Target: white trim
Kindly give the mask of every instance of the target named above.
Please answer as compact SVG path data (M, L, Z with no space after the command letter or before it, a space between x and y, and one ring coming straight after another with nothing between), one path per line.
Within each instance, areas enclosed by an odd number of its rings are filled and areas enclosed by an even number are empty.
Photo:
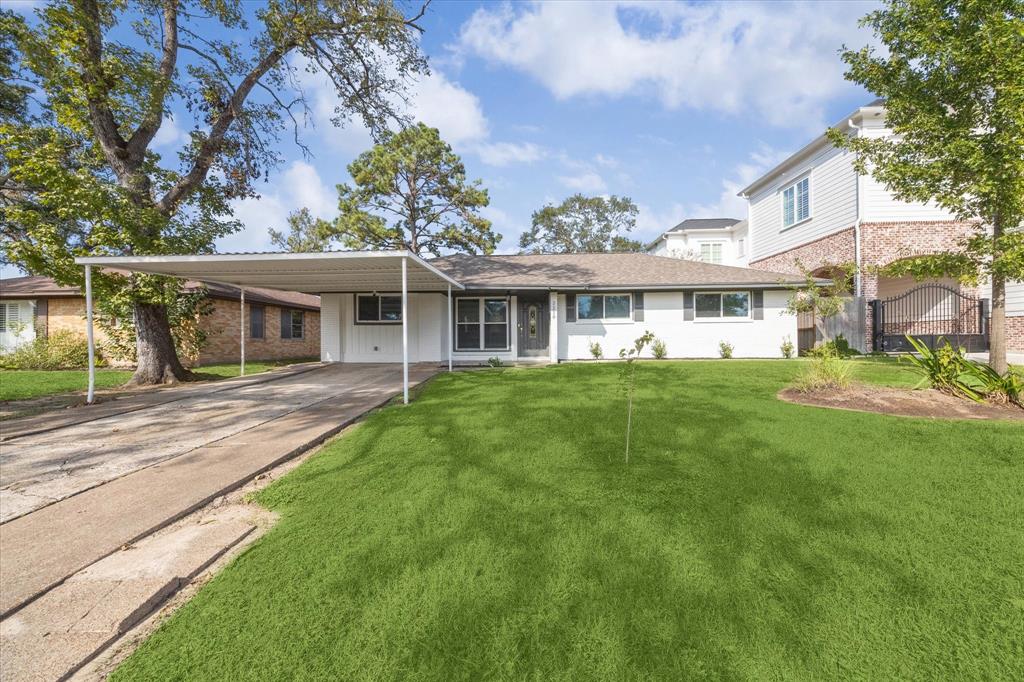
M790 183L779 188L778 193L780 197L780 209L781 227L780 232L786 231L809 221L813 218L813 198L811 178L811 170L808 170ZM799 214L799 206L797 186L806 180L807 184L807 206L808 214L803 218L798 218ZM785 221L785 193L792 189L793 191L793 200L794 222L787 225Z
M453 313L452 309L453 303L451 287L449 284L447 294L447 302L448 324L447 328L448 348L448 371L452 373L454 341L453 329Z
M703 323L712 322L716 323L725 322L731 323L738 322L749 322L753 321L753 299L752 292L748 290L714 291L712 290L694 291L694 322L699 322ZM728 294L745 294L747 297L747 315L742 317L726 317L722 314L723 310L722 298ZM719 315L716 317L698 316L697 297L701 295L715 295L719 296Z

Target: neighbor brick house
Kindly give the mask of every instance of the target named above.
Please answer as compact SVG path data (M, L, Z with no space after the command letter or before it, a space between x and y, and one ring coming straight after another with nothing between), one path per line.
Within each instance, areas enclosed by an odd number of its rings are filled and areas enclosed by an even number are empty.
M872 300L891 299L923 290L911 277L886 277L876 269L909 257L959 249L959 242L974 231L974 224L959 221L939 206L900 201L870 175L860 175L853 169L853 153L835 147L823 134L746 187L739 195L748 201L749 267L773 271L796 272L799 265L821 276L829 276L828 266L849 262L860 267L852 292L866 302L862 351L878 344L873 337ZM940 318L954 319L968 307L984 316L991 286L967 287L949 278L935 281L929 292L939 292L937 299L914 302L906 309L918 319L906 319L906 329L929 326L941 334ZM835 126L850 136L880 138L893 134L885 124L885 102L878 100L856 110ZM1007 345L1010 351L1024 351L1024 282L1006 283Z
M246 360L286 360L318 357L320 353L320 299L315 295L258 288L246 288ZM66 330L85 335L85 298L77 287L61 286L48 277L28 276L0 280L0 349L9 350L38 336ZM238 361L240 357L240 289L228 285L204 284L190 281L185 284L186 291L205 286L211 303L211 312L201 317L200 325L206 336L197 364ZM105 337L101 326L96 325L97 342L102 350ZM116 363L121 358L108 358Z

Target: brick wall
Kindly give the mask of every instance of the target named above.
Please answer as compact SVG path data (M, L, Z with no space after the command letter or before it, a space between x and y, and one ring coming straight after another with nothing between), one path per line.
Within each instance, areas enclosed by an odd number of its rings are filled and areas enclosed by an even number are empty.
M320 343L319 312L306 310L304 314L304 339L280 339L280 307L266 305L265 309L265 333L263 339L246 338L246 358L252 360L280 360L319 357ZM239 330L239 302L212 298L212 312L202 318L201 325L208 337L199 358L200 364L237 361L240 357ZM65 329L85 336L86 330L84 297L50 298L47 302L47 323L48 334ZM106 337L98 323L94 328L97 345L101 347ZM247 334L250 314L247 306ZM117 363L119 358L107 358Z
M281 339L281 307L264 305L264 335L261 340L248 337L251 305L246 305L246 360L275 360L320 357L320 327L319 312L304 310L304 337L300 339ZM200 364L235 361L239 360L240 346L239 339L240 307L239 302L213 299L213 311L202 319L202 327L208 335L200 355Z
M895 221L891 222L866 222L861 225L862 292L867 301L878 298L879 278L872 268L885 266L904 258L956 250L962 240L974 232L976 223L956 221ZM798 273L797 261L806 268L813 271L826 265L855 261L854 231L852 227L802 245L798 247L751 263L750 267L763 270ZM1006 321L1007 346L1010 351L1019 352L1024 351L1024 317L1008 317ZM872 313L869 305L866 318L866 334L869 339L872 326ZM977 297L978 291L972 287L960 287L963 294Z

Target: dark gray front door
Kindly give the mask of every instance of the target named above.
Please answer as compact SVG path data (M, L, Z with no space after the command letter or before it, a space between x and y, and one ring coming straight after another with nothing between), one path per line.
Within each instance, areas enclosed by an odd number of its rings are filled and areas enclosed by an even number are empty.
M549 319L547 308L547 296L522 296L518 297L518 355L523 356L543 356L548 354L548 329Z

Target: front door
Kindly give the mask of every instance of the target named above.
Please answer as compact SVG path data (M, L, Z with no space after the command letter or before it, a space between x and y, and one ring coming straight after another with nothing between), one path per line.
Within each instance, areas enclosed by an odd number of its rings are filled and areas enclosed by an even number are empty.
M547 296L524 296L520 295L518 299L518 355L523 356L546 356L548 352L548 331Z

